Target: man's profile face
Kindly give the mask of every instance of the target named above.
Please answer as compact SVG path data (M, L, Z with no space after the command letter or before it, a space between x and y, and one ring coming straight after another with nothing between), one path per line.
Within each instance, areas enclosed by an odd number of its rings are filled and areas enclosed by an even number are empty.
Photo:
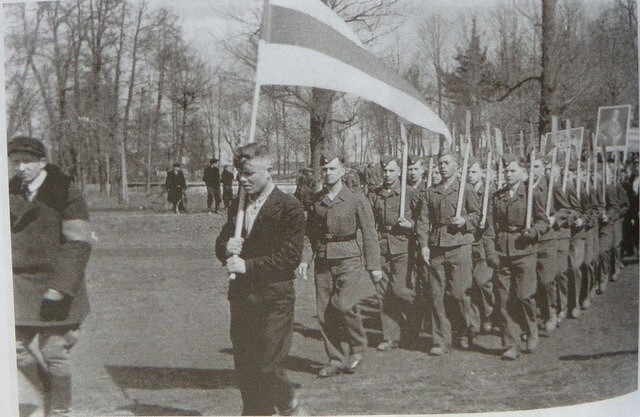
M338 158L335 158L326 164L322 166L322 173L325 185L329 186L333 186L341 180L345 173L345 169L343 165Z
M437 169L433 169L432 172L432 184L438 184L442 181L442 177L439 170Z
M14 172L16 176L21 179L22 182L27 184L32 182L44 169L46 165L46 159L38 157L28 153L22 152L15 152L8 156L10 171Z
M457 173L458 167L457 161L455 160L454 156L450 155L445 155L440 158L439 163L439 169L442 179L447 180L453 177Z
M542 177L544 176L545 170L545 166L542 160L538 159L536 159L533 164L533 168L535 180L537 180Z
M409 183L413 185L419 182L422 178L424 171L424 167L421 159L414 164L408 166L407 170Z
M479 163L475 161L468 169L468 178L469 182L471 185L475 185L481 182L482 178L482 170Z
M259 194L268 184L271 178L272 163L266 158L248 159L239 170L239 180L246 193L251 194Z
M383 172L383 180L385 186L391 186L395 184L398 180L400 176L400 169L396 161L392 161L382 168Z

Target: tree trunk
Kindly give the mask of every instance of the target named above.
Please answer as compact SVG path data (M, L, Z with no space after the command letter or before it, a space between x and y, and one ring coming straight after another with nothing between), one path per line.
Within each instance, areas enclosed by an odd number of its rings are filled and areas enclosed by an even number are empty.
M539 119L538 124L540 133L548 132L550 123L551 107L551 97L553 93L553 86L552 81L549 76L551 72L551 59L550 55L552 50L555 37L555 13L557 0L542 0L542 18L541 65L539 113Z
M315 178L320 179L320 163L319 165L320 154L331 147L331 124L330 120L332 108L333 94L331 91L314 88L312 90L312 107L310 111L310 141L311 163Z

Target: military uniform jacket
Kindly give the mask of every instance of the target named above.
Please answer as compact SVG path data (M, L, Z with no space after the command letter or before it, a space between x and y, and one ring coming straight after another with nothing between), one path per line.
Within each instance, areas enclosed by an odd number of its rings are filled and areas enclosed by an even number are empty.
M588 194L585 188L586 184L581 184L581 194L579 199L577 195L577 188L574 181L567 185L567 199L571 213L571 215L568 221L570 235L569 237L574 240L585 238L588 230L593 221L592 204L592 190ZM583 219L583 226L579 227L576 225L576 221L579 217Z
M41 327L50 326L73 325L81 323L89 311L89 306L85 280L85 269L89 259L93 235L89 221L88 209L80 191L71 182L71 178L61 172L59 168L53 165L46 165L47 176L31 202L25 196L21 180L15 176L9 183L9 194L15 322L16 326L34 326ZM70 311L66 320L43 322L39 316L40 305L45 292L49 287L73 297Z
M484 227L481 227L482 215L482 206L484 199L485 185L483 181L478 188L474 187L480 206L480 220L478 221L478 225L474 233L475 240L472 246L472 255L474 260L482 259L486 259L485 240L486 239L485 235L489 223L493 208L493 196L495 193L495 188L491 183L489 186L489 195L487 211L487 216Z
M403 228L397 224L400 212L401 186L399 183L389 189L381 188L369 193L369 200L372 207L380 245L381 253L395 255L409 252L411 246L416 239L421 247L428 244L428 220L421 193L411 186L407 186L405 210L403 217L413 223L413 227L409 229Z
M529 239L522 236L522 231L525 231L526 221L527 197L527 183L521 182L512 197L507 187L502 188L495 193L493 200L493 211L485 239L487 255L495 253L501 256L518 256L536 253L537 249L536 239ZM546 232L549 226L548 220L545 214L542 196L534 189L532 212L532 228L536 230L538 236Z
M343 185L341 189L333 200L329 199L326 190L316 193L314 201L308 212L306 232L309 239L302 257L302 262L310 263L314 256L326 259L343 259L364 256L366 270L380 270L380 251L372 210L370 204L362 193L354 191ZM363 250L362 252L356 237L359 230L362 236Z
M432 247L452 247L467 244L472 244L475 239L473 234L479 222L481 214L481 207L475 190L468 184L466 184L461 215L466 221L462 228L457 228L451 224L451 219L455 217L459 186L459 181L455 181L447 190L443 184L439 184L427 190L426 202L428 215L428 219L431 230L429 238L429 245Z
M558 239L570 239L572 234L571 227L579 216L579 210L574 209L569 201L569 197L572 193L576 194L576 189L574 185L570 183L567 184L567 193L563 192L562 189L561 183L558 178L554 184L553 193L552 215L555 217L555 222L552 228L554 231L554 237ZM584 186L582 186L581 193L581 199L584 199Z

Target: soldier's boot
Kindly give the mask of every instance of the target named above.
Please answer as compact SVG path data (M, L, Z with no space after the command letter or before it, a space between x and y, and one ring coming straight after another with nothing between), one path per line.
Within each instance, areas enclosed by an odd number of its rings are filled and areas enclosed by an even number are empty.
M48 410L47 417L61 417L69 415L71 406L71 375L55 375L49 374L49 389L47 394L48 398Z

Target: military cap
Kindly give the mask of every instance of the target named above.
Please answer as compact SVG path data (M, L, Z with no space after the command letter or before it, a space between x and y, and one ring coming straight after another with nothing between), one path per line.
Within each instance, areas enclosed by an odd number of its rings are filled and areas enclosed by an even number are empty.
M40 158L46 158L46 149L43 143L39 140L35 138L23 136L20 136L13 139L9 142L7 148L9 156L13 153L20 152L27 153Z
M413 165L423 161L422 160L418 155L413 154L408 156L408 165Z
M337 153L328 150L323 152L320 156L320 165L325 165L333 161L334 159L338 158L342 164L343 160L341 156Z
M209 160L210 165L211 164L219 162L218 161L218 159L217 158L213 158Z
M395 161L398 166L400 166L401 165L397 159L394 156L390 155L385 155L381 157L380 162L381 167L385 167L392 162Z
M173 164L174 169L176 167L180 168L179 167L181 166L179 162L178 164L177 162Z
M470 156L468 160L468 167L470 167L474 165L476 163L478 163L481 168L482 166L482 162L479 158L474 156Z

